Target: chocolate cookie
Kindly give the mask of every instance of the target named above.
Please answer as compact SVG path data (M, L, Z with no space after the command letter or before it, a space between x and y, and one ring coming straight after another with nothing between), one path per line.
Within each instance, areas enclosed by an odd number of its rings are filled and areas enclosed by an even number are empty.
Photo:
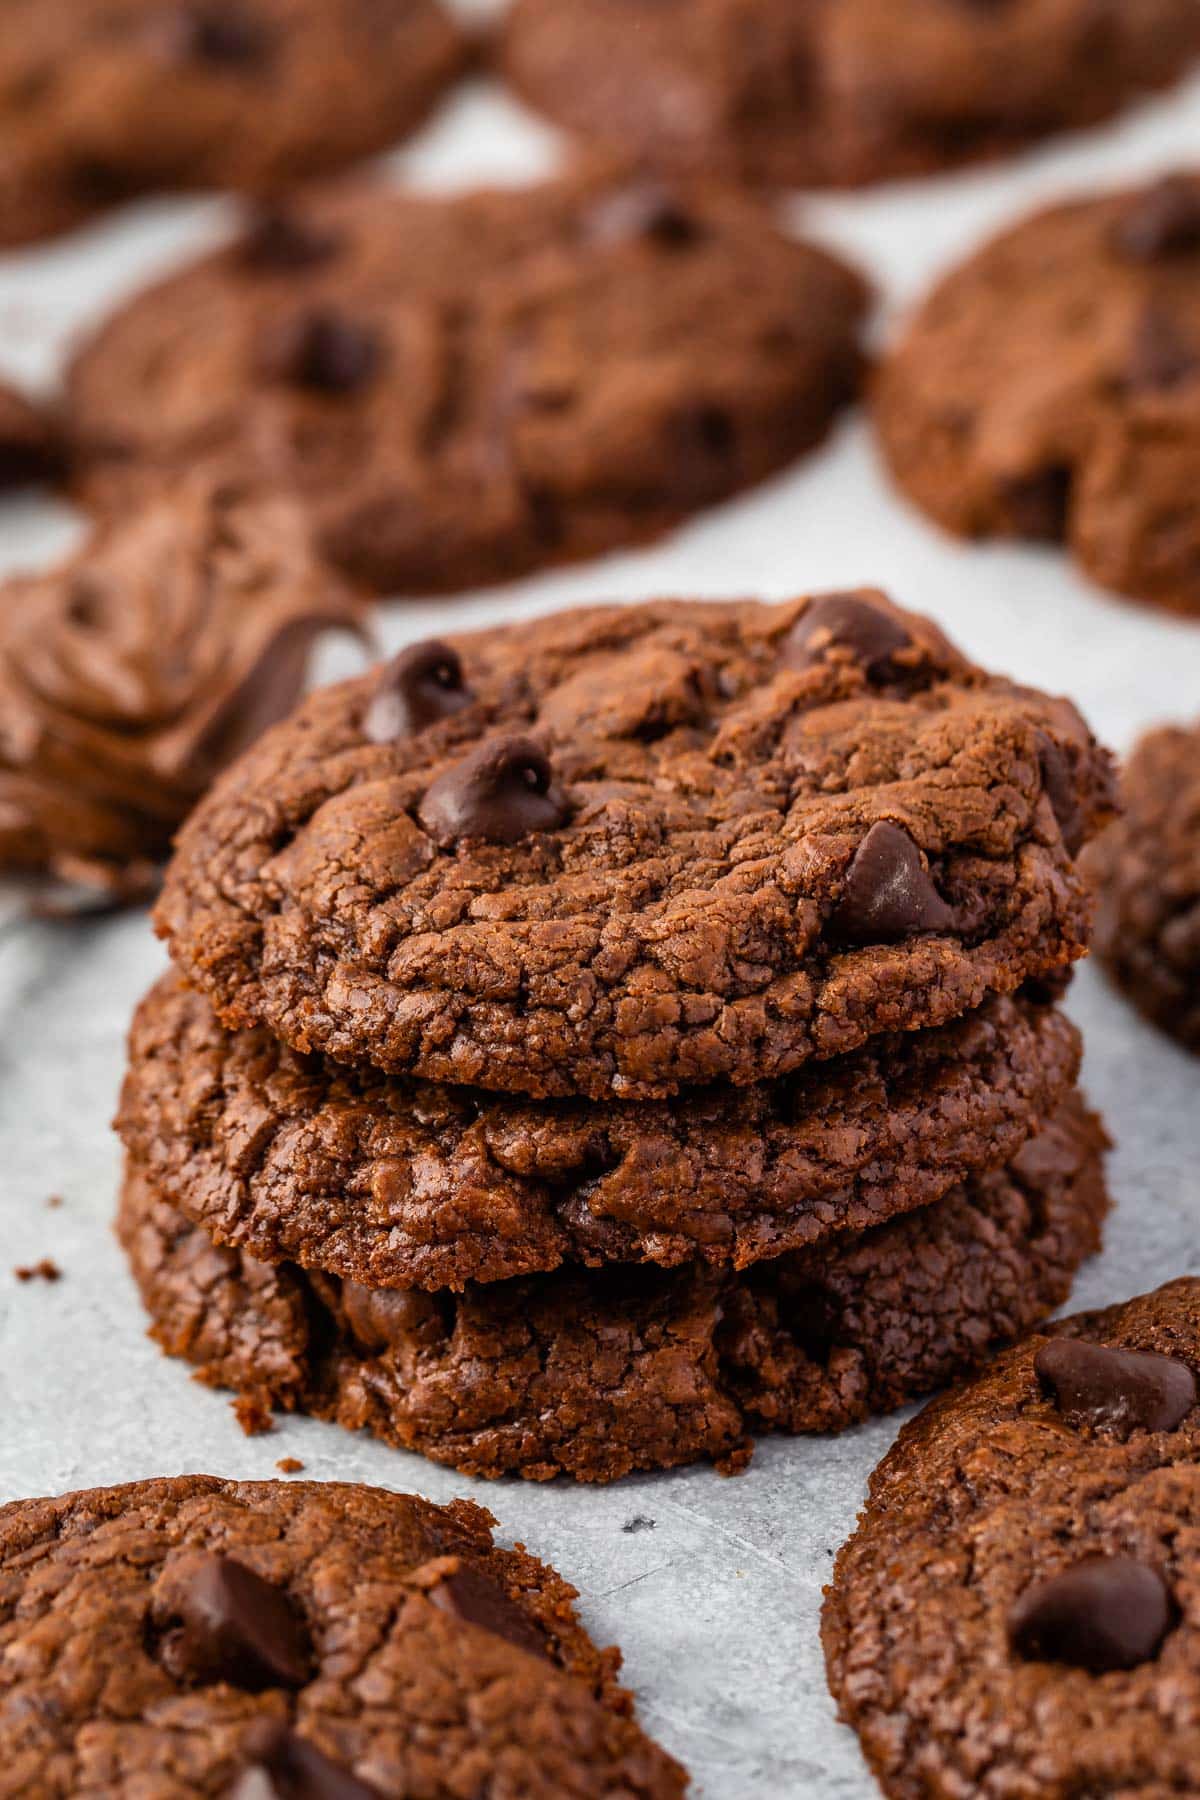
M759 183L848 185L934 170L1010 150L1046 134L1104 119L1142 92L1174 82L1200 51L1200 21L1190 0L1010 0L1000 6L972 0L842 0L819 6L790 0L517 0L502 49L504 70L524 97L567 128L669 168L716 171Z
M685 1774L629 1718L630 1700L613 1682L620 1654L595 1650L575 1618L575 1590L521 1548L507 1552L491 1542L492 1515L465 1499L444 1506L352 1483L236 1482L191 1475L12 1503L0 1509L0 1753L6 1792L53 1800L100 1793L118 1800L216 1800L460 1800L465 1793L570 1794L584 1800L674 1800L686 1787Z
M1001 535L1066 542L1089 575L1104 585L1183 612L1200 613L1200 176L1178 174L1138 191L1067 204L1032 217L991 242L935 287L882 367L875 392L875 417L891 471L908 494L946 528L970 536Z
M346 1068L284 1048L263 1028L230 1036L219 1027L207 1002L171 973L150 992L135 1018L118 1126L130 1153L155 1190L217 1240L373 1287L451 1288L555 1269L564 1262L646 1261L669 1267L694 1258L738 1268L841 1232L859 1231L936 1199L969 1174L1003 1165L1065 1097L1078 1073L1079 1035L1062 1014L1027 997L992 999L978 1013L937 1030L882 1039L812 1077L744 1088L704 1089L669 1103L524 1101Z
M301 491L326 549L356 577L384 592L462 588L654 536L693 512L757 480L816 444L857 384L867 291L860 277L822 251L783 236L769 211L735 192L692 185L676 190L591 176L526 189L427 199L367 185L342 189L265 218L240 242L135 299L82 350L69 379L73 421L95 498L201 458L240 464Z
M380 150L416 125L462 61L462 36L438 0L5 0L4 32L0 40L0 129L5 149L0 171L0 244L14 244L67 228L107 206L149 189L195 187L270 188Z
M182 833L158 917L175 957L231 1026L263 1023L295 1047L451 1082L540 1095L660 1096L723 1077L743 1086L858 1047L871 1034L938 1024L1084 953L1090 909L1072 854L1110 812L1110 765L1071 706L990 676L966 663L933 625L874 596L843 594L776 605L677 603L585 610L410 649L389 667L315 695L216 787Z
M839 1556L824 1615L823 1632L831 1687L888 1796L957 1795L1053 1800L1065 1795L1166 1797L1193 1794L1200 1760L1200 1615L1195 1544L1200 1505L1200 1281L1191 1277L1122 1306L1066 1322L1008 1352L973 1385L934 1404L906 1428L875 1474L857 1531Z
M49 419L30 402L10 388L0 385L0 492L45 480L60 471L60 449L57 433Z
M327 628L358 629L359 609L315 559L303 518L291 503L194 482L97 534L82 550L45 575L16 577L0 586L0 870L49 872L119 898L151 888L174 830L213 775L292 705L300 691L311 644Z
M311 1412L474 1474L609 1480L639 1468L666 1467L708 1457L729 1469L743 1466L751 1451L747 1431L831 1432L898 1405L970 1369L1063 1301L1079 1263L1097 1248L1107 1200L1102 1173L1103 1131L1075 1096L1005 1170L978 1176L932 1205L855 1236L838 1236L735 1275L694 1263L670 1271L642 1268L570 1271L468 1288L462 1296L371 1288L215 1246L131 1165L120 1206L119 1229L160 1344L197 1364L203 1378L250 1395L259 1414L271 1405Z
M1090 847L1087 867L1100 893L1095 950L1109 972L1147 1017L1194 1052L1200 1052L1200 725L1165 728L1147 734L1136 747L1123 776L1123 816Z

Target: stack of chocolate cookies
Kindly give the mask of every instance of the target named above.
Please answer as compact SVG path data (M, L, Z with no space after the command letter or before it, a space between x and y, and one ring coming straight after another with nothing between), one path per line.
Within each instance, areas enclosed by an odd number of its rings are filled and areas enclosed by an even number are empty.
M1060 1304L1102 1229L1104 1132L1076 1091L1080 1041L1055 1003L1068 966L1088 948L1091 905L1075 857L1112 813L1112 766L1072 706L973 667L931 623L870 592L770 604L669 602L575 612L409 649L384 668L314 695L221 778L182 832L157 915L175 964L139 1008L119 1121L129 1160L118 1226L162 1346L239 1393L251 1424L278 1405L338 1420L472 1473L598 1479L700 1459L741 1467L755 1430L835 1430L936 1387L982 1361Z

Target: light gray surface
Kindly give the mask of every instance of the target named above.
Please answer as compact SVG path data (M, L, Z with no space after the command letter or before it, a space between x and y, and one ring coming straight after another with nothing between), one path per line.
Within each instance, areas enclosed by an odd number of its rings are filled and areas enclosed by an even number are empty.
M505 1537L522 1537L581 1587L587 1624L600 1639L621 1641L646 1724L690 1765L702 1800L864 1797L873 1792L852 1737L836 1725L825 1691L816 1628L821 1585L894 1424L880 1423L834 1441L764 1442L748 1474L726 1482L706 1468L629 1481L607 1490L479 1484L325 1427L294 1420L256 1441L241 1436L224 1397L199 1388L146 1341L138 1305L109 1233L118 1155L107 1128L120 1078L124 1025L162 957L141 917L96 926L0 930L0 1499L188 1469L271 1477L277 1457L300 1456L310 1477L361 1478L442 1498L473 1493L496 1511ZM980 659L1077 696L1102 734L1123 747L1145 722L1200 709L1200 631L1090 591L1055 553L950 545L887 494L861 422L848 423L824 455L653 549L453 604L393 606L382 618L389 647L430 633L595 597L636 598L653 592L774 594L871 579L936 615ZM1196 1065L1141 1025L1087 968L1070 1002L1088 1037L1086 1083L1119 1142L1110 1173L1118 1204L1105 1254L1080 1280L1080 1303L1114 1300L1200 1265L1200 1136ZM1112 129L983 174L812 204L810 222L873 269L893 304L910 300L945 261L1032 201L1091 181L1124 179L1184 158L1200 134L1200 83ZM118 294L221 229L224 213L215 203L149 205L50 249L0 259L0 364L33 384L52 383L64 340ZM438 184L533 173L548 159L550 139L494 93L468 93L399 164ZM21 503L0 511L0 567L35 566L73 536L67 509ZM17 1284L8 1268L50 1253L64 1270L59 1284Z

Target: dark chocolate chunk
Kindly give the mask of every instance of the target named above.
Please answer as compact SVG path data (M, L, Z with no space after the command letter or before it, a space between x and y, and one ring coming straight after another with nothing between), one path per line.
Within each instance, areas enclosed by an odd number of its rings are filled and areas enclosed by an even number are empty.
M1158 1354L1117 1349L1079 1339L1062 1338L1043 1345L1034 1361L1037 1375L1056 1402L1059 1410L1071 1423L1109 1429L1126 1438L1132 1430L1173 1431L1197 1402L1197 1384L1191 1368L1178 1360Z
M427 1594L430 1601L440 1609L467 1623L478 1627L530 1654L546 1657L548 1648L544 1635L525 1612L492 1580L474 1568L464 1565L446 1577Z
M161 1663L176 1679L203 1682L224 1681L252 1691L274 1686L297 1688L306 1682L311 1668L307 1634L286 1595L243 1563L221 1554L196 1555L170 1584L168 1624L157 1649Z
M641 238L650 240L664 248L688 249L705 235L698 219L666 184L648 178L618 190L596 204L584 222L585 235L591 242L608 245Z
M1015 1603L1009 1616L1009 1637L1013 1650L1024 1660L1061 1663L1096 1673L1132 1669L1154 1658L1173 1623L1175 1606L1160 1572L1129 1556L1087 1556L1057 1575L1032 1585Z
M229 1800L380 1800L378 1791L323 1755L313 1745L281 1723L261 1724L249 1734L245 1750L247 1765L229 1792Z
M259 340L257 359L260 372L271 379L333 395L347 395L364 387L374 375L380 362L380 343L376 333L331 309L310 310L270 326Z
M565 821L568 809L565 796L554 779L549 759L539 745L527 738L507 736L484 743L446 771L429 787L419 808L420 823L443 848L469 837L497 844L513 843L535 832L557 830Z

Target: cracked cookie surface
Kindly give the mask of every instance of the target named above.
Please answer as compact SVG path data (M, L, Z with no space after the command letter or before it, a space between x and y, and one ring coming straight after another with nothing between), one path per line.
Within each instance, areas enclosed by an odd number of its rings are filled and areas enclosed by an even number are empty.
M1192 1794L1200 1755L1200 1600L1195 1549L1200 1522L1200 1281L1188 1277L1122 1306L1060 1322L1006 1353L974 1383L936 1402L907 1426L874 1475L856 1533L841 1551L827 1595L823 1631L831 1687L886 1794L908 1800L939 1793L1046 1800L1066 1794L1126 1795L1155 1800Z
M1003 1170L981 1175L927 1207L856 1236L836 1237L736 1275L693 1263L674 1270L623 1268L552 1274L470 1288L463 1294L378 1290L217 1246L157 1193L136 1164L129 1167L117 1224L160 1345L197 1365L203 1379L238 1390L263 1417L272 1405L316 1414L473 1474L607 1481L633 1471L711 1459L728 1470L745 1466L752 1431L836 1431L904 1403L971 1369L1063 1302L1080 1262L1098 1248L1107 1199L1102 1170L1104 1132L1076 1095Z
M326 630L360 631L361 609L316 558L302 515L291 503L197 481L99 530L78 552L44 574L12 577L0 587L0 869L57 876L115 900L152 893L173 832L214 775L291 707L303 688L310 649Z
M523 96L564 127L666 167L713 170L758 183L849 185L934 170L1005 152L1046 134L1102 120L1144 91L1175 82L1200 50L1200 21L1190 0L1149 0L1135 8L1116 0L1008 0L1002 5L958 0L832 0L517 0L503 42L503 69Z
M966 536L1004 536L1065 543L1086 573L1103 586L1189 614L1200 608L1200 175L1178 173L1138 190L1075 201L1032 216L991 241L943 280L918 309L882 366L875 386L874 413L885 455L898 485L942 526Z
M1146 734L1135 748L1122 777L1123 814L1088 850L1087 871L1099 893L1095 949L1099 959L1143 1014L1194 1052L1200 1052L1200 723L1190 726L1169 726Z
M609 171L527 188L428 199L366 184L306 197L261 220L242 241L135 298L82 349L69 376L70 412L87 493L101 504L173 467L231 462L303 496L326 552L355 578L385 593L462 589L656 536L692 513L764 477L815 445L858 385L867 285L832 255L784 235L769 210L734 190L611 180Z
M11 1503L0 1510L0 1790L46 1800L153 1795L159 1800L302 1793L353 1800L449 1800L503 1777L506 1792L571 1794L585 1800L677 1800L687 1786L683 1771L641 1733L614 1678L620 1655L591 1645L574 1614L575 1590L526 1552L493 1546L490 1513L465 1499L446 1506L357 1484L238 1482L193 1474Z
M666 1103L527 1101L354 1070L290 1051L265 1031L223 1032L205 999L171 973L150 992L136 1015L118 1125L128 1150L157 1191L215 1238L269 1260L289 1260L373 1287L456 1288L554 1269L562 1263L650 1262L670 1267L693 1258L739 1268L839 1233L860 1231L935 1200L968 1174L1002 1165L1065 1098L1079 1070L1079 1035L1061 1012L1024 996L991 999L978 1013L937 1030L880 1040L814 1075L740 1089L712 1088Z
M177 962L230 1026L263 1024L295 1047L446 1082L540 1095L659 1097L720 1078L744 1086L856 1048L872 1035L939 1024L1083 954L1091 913L1073 853L1111 811L1110 765L1073 708L969 666L932 624L871 595L845 594L785 603L662 603L568 613L452 640L371 674L313 696L214 787L182 831L157 918Z
M0 42L0 123L6 155L0 169L0 244L15 244L70 228L105 208L148 190L200 187L272 188L385 148L418 123L463 59L461 34L437 0L5 0L4 32Z

